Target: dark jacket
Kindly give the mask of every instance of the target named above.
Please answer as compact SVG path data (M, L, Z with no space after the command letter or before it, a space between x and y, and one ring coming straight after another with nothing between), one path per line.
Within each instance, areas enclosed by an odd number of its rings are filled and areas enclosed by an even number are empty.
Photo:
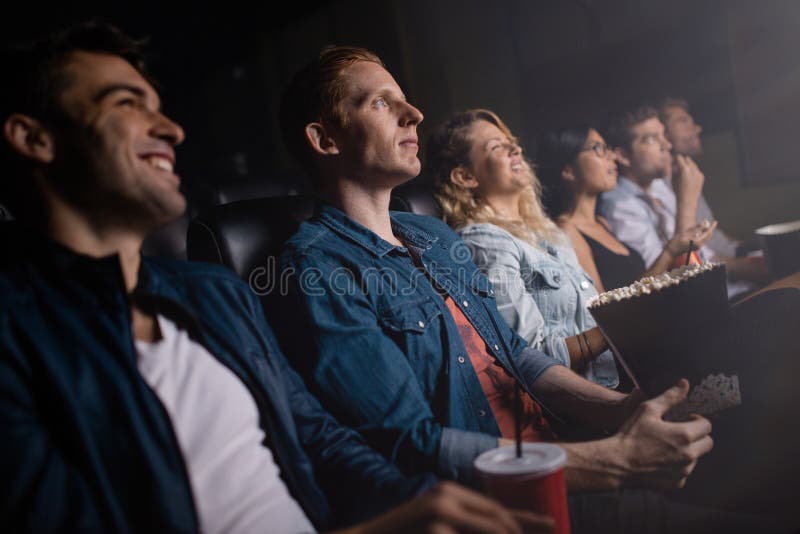
M288 488L317 528L365 518L414 495L433 481L430 477L408 479L363 443L359 435L337 423L315 400L278 350L259 303L247 286L226 269L211 265L144 259L135 296L126 295L117 256L93 260L3 223L0 268L0 444L0 531L195 532L198 524L185 465L167 412L138 371L131 329L129 298L172 319L241 379L255 399L269 446Z

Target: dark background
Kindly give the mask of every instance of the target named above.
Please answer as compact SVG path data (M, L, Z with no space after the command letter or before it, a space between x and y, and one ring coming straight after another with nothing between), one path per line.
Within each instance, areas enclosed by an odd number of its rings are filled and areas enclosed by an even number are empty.
M800 218L800 171L797 163L800 150L800 2L789 0L737 1L592 0L406 1L290 2L280 7L221 1L204 8L147 3L31 5L2 17L0 32L3 44L98 15L136 36L151 36L151 67L160 81L165 111L185 127L188 138L178 153L178 167L194 212L220 200L219 188L256 183L265 195L306 191L308 182L296 170L281 143L276 120L279 95L292 73L327 43L357 44L377 51L409 97L427 116L420 129L423 142L432 129L455 111L471 107L490 107L506 120L532 155L538 133L549 126L588 120L601 126L612 113L669 96L685 98L704 129L705 152L699 163L707 176L706 194L724 230L745 238L759 225Z

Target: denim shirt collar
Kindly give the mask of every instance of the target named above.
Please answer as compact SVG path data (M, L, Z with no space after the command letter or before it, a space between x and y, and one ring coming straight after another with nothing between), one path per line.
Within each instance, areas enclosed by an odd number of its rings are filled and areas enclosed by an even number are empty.
M316 215L320 221L333 231L360 246L376 256L382 257L395 249L404 253L407 252L407 248L394 245L383 239L369 229L355 221L339 209L329 204L319 204L316 209ZM393 231L406 244L421 250L428 250L439 238L431 235L422 230L403 223L394 212L389 212Z

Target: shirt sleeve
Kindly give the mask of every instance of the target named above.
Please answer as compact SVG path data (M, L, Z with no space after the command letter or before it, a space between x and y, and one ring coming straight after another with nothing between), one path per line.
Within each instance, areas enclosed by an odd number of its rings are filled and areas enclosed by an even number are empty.
M282 309L283 321L308 325L307 330L292 338L281 337L291 329L279 334L283 346L324 406L338 419L361 433L370 445L407 472L433 471L444 478L474 483L472 461L479 453L497 446L497 436L444 427L436 421L408 358L383 331L377 313L361 291L343 292L340 286L344 273L341 266L335 267L304 255L302 259L285 265L303 275L292 278Z
M647 205L641 200L631 195L624 198L616 198L610 199L601 197L600 212L610 225L615 236L621 241L641 255L647 268L651 267L663 250L664 245L661 240L656 229L649 221Z

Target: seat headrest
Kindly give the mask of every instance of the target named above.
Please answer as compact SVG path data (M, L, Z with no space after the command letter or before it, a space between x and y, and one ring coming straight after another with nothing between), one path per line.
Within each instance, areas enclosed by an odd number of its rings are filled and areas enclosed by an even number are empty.
M247 280L254 269L265 266L270 257L278 256L285 241L295 233L302 222L310 218L314 211L315 199L310 196L290 196L244 200L214 207L202 212L190 223L187 236L187 255L189 260L217 263L230 267L241 277Z
M393 189L390 205L391 210L401 211L441 218L441 208L434 198L431 187L415 180Z

